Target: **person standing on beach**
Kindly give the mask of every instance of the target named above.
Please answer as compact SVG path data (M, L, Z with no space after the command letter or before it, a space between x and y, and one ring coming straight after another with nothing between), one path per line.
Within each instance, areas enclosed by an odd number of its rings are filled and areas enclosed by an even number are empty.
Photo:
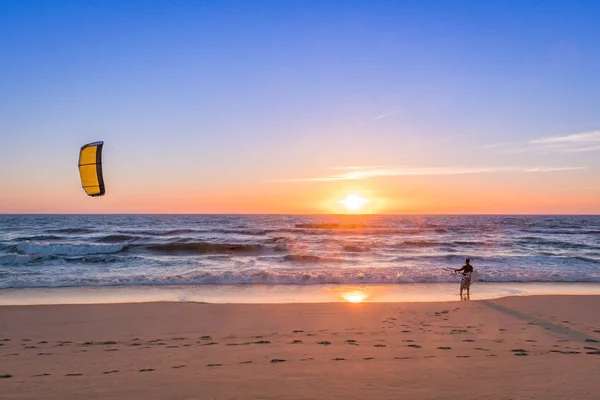
M470 297L470 293L471 277L473 271L473 267L470 263L470 259L466 259L466 264L462 268L458 269L454 269L455 272L462 272L462 277L460 287L460 293L461 299L463 294L463 290L466 289L467 293L467 297Z

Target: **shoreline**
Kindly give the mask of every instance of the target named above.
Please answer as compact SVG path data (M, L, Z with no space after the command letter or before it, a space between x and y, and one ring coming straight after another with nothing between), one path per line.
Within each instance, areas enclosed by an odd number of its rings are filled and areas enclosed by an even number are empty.
M165 302L186 303L229 304L266 304L361 303L434 303L460 300L457 283L403 283L401 284L338 284L304 285L180 285L85 287L35 288L18 288L0 289L0 306L19 305L67 304L113 304ZM489 300L515 296L568 295L600 295L600 283L551 282L545 283L523 282L494 283L478 282L472 286L470 300Z

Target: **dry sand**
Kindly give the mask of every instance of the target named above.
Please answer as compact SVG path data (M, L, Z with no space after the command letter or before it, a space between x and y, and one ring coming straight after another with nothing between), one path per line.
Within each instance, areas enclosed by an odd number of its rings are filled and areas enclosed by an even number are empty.
M0 399L365 399L600 399L600 296L536 296L483 301L436 303L404 303L241 305L182 303L162 303L87 305L0 306Z

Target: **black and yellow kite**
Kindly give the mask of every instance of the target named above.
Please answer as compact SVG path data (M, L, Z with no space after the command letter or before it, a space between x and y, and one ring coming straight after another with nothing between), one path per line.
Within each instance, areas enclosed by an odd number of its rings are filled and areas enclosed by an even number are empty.
M102 170L102 153L103 141L98 141L82 146L79 155L79 161L78 165L83 189L91 197L101 196L105 194L105 189Z

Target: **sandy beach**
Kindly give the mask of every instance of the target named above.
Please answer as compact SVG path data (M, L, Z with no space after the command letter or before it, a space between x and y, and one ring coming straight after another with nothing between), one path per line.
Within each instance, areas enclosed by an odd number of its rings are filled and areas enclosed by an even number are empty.
M600 396L600 387L596 378L600 363L600 296L533 296L461 302L415 303L242 304L160 303L73 305L0 306L0 391L2 399L134 399L239 399L250 398L273 399L375 398L446 399L591 399Z

